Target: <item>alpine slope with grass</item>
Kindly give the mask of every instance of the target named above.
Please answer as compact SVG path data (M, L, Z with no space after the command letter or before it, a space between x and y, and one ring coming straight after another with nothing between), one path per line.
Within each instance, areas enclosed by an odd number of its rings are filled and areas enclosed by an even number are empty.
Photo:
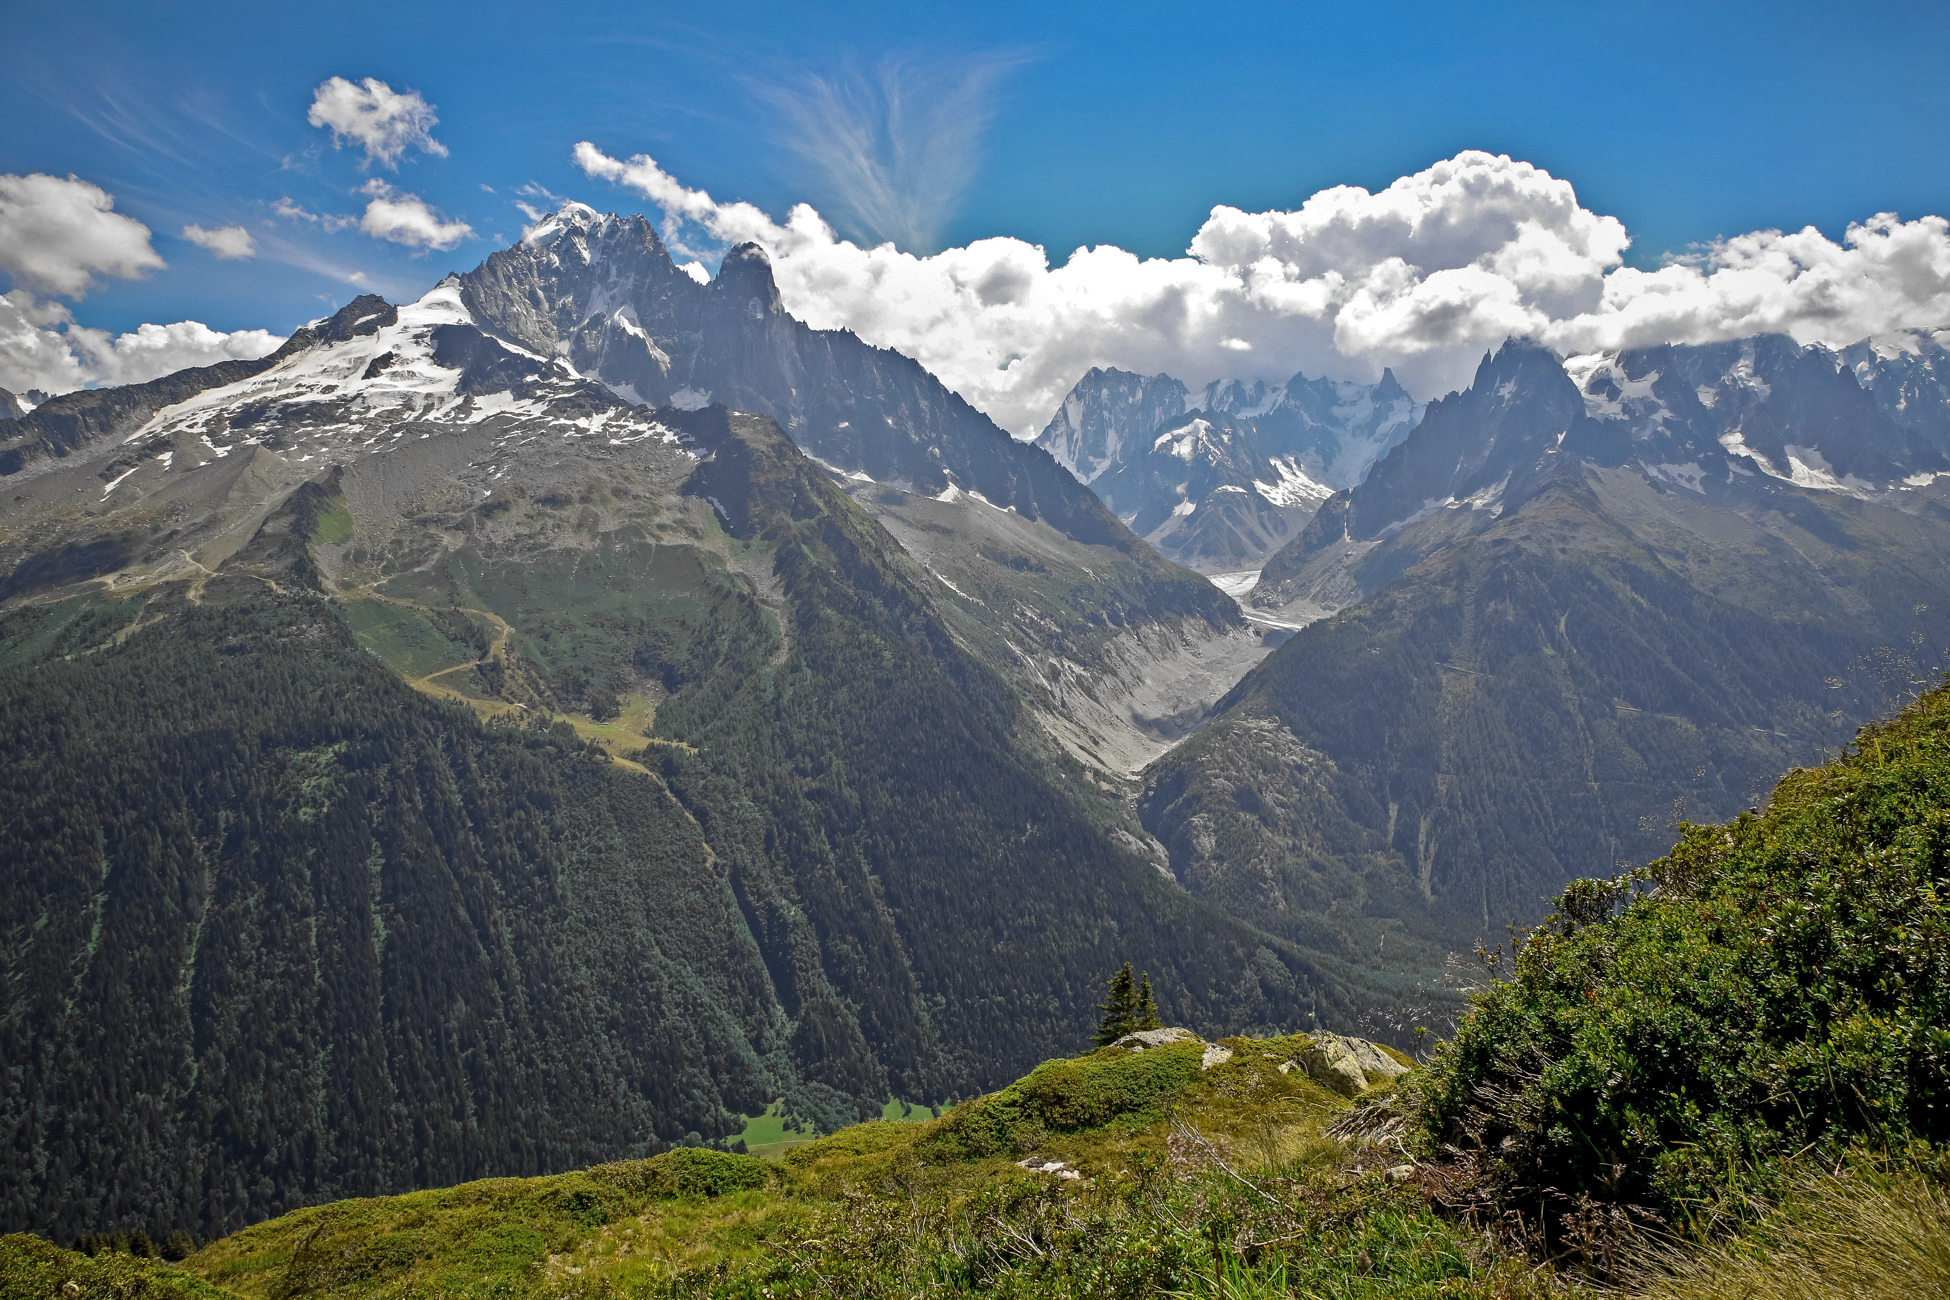
M1379 1045L1327 1035L1205 1041L1183 1028L1137 1033L1079 1057L1051 1059L1008 1086L927 1120L867 1122L792 1148L779 1162L696 1148L539 1179L507 1179L305 1209L214 1242L173 1266L103 1250L84 1256L21 1235L0 1240L0 1284L76 1285L80 1296L106 1295L121 1278L138 1275L156 1296L908 1296L922 1294L1109 1296L1281 1294L1325 1285L1344 1295L1541 1296L1556 1293L1515 1249L1432 1208L1392 1147L1384 1149L1346 1129L1358 1106L1384 1104L1410 1069L1409 1059Z

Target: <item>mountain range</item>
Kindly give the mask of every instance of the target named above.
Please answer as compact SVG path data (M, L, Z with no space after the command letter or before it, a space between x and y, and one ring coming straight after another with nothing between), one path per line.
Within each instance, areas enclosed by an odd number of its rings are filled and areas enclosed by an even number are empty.
M1207 1033L1328 1026L1399 1038L1456 1005L1432 980L1448 955L1531 919L1564 881L1661 852L1675 818L1731 815L1927 672L1950 627L1950 359L1927 333L1834 351L1775 337L1567 358L1516 340L1487 355L1468 389L1421 405L1393 381L1186 384L1109 369L1084 375L1035 445L1016 441L907 357L792 318L757 247L734 248L708 283L676 268L649 222L568 204L481 265L404 304L366 295L299 330L272 356L16 404L0 417L0 779L10 817L0 898L5 1228L224 1232L301 1205L503 1174L534 1174L726 1136L771 1101L820 1127L1000 1085L1087 1037L1104 976L1127 960L1149 973L1164 1016Z
M1240 681L1196 735L1147 768L1140 813L1187 887L1298 941L1325 944L1330 933L1397 955L1418 945L1424 961L1528 919L1563 882L1657 857L1679 819L1725 818L1756 802L1781 770L1835 753L1863 720L1937 672L1950 637L1950 452L1946 353L1939 338L1917 334L1838 352L1779 337L1568 358L1516 341L1485 357L1470 388L1431 404L1419 426L1355 487L1335 493L1270 560L1246 600L1301 630Z
M1154 554L1044 452L1014 441L907 359L780 312L762 253L737 249L708 286L675 270L647 222L567 208L521 243L405 305L365 296L300 330L273 356L52 399L0 426L0 785L11 813L0 916L6 1225L69 1235L107 1225L173 1225L208 1236L317 1200L564 1168L733 1133L771 1101L824 1128L876 1113L889 1095L937 1100L994 1086L1087 1037L1102 976L1127 959L1147 969L1167 1014L1219 1027L1349 1022L1409 988L1291 944L1185 892L1135 818L1127 779L1266 648L1224 592Z

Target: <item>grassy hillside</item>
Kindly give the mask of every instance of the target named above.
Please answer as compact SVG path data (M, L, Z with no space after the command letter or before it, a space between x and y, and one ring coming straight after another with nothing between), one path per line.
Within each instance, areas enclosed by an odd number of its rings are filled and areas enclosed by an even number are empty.
M694 1149L542 1179L502 1180L300 1211L208 1245L182 1265L192 1276L234 1297L577 1296L895 1296L972 1293L1050 1296L1240 1295L1314 1291L1343 1297L1548 1295L1554 1287L1482 1233L1435 1214L1414 1183L1389 1176L1393 1155L1329 1132L1354 1105L1290 1065L1310 1039L1227 1039L1232 1059L1201 1070L1207 1045L1193 1041L1135 1054L1115 1048L1046 1064L1009 1087L924 1122L863 1124L793 1149L781 1163ZM48 1253L45 1245L13 1237L0 1246L0 1276Z

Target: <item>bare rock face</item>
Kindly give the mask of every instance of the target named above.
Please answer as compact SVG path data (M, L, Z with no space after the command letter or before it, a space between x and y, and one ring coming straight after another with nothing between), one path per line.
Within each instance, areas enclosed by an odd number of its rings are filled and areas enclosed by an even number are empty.
M1410 433L1424 411L1386 372L1378 386L1294 376L1287 384L1216 382L1197 392L1165 374L1148 378L1125 371L1094 369L1080 379L1036 442L1100 496L1122 520L1166 556L1207 572L1253 570L1306 524L1323 500L1362 481L1373 463Z
M1409 1072L1412 1067L1387 1054L1371 1041L1355 1038L1344 1038L1343 1042L1347 1044L1361 1066L1370 1086L1391 1080Z

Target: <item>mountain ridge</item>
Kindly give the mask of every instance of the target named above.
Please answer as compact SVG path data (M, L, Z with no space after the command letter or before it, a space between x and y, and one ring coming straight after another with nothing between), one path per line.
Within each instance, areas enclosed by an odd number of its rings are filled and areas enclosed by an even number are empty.
M1424 409L1402 390L1390 370L1373 386L1295 375L1283 385L1214 380L1195 396L1185 384L1163 373L1147 378L1115 369L1092 368L1073 388L1036 441L1096 491L1117 516L1169 557L1207 572L1254 569L1299 529L1332 491L1360 482L1371 464L1416 425Z
M1672 816L1731 817L1773 773L1824 754L1881 702L1877 674L1924 674L1950 595L1950 508L1926 409L1897 426L1835 353L1765 341L1568 360L1515 341L1486 356L1471 387L1432 404L1423 422L1356 487L1336 494L1268 564L1250 601L1307 624L1237 684L1193 737L1147 769L1139 813L1188 887L1289 936L1342 927L1393 953L1418 943L1423 962L1532 915L1568 879L1648 859Z
M829 1128L874 1111L890 1092L931 1098L1001 1082L1084 1033L1101 970L1138 959L1172 1012L1230 1028L1355 1020L1411 991L1230 917L1166 880L1122 794L1042 725L1025 664L993 653L1010 627L907 552L866 506L898 488L846 479L811 459L765 414L634 405L555 354L509 344L482 328L452 276L412 304L362 300L297 333L281 358L221 384L195 374L4 479L0 677L8 716L0 776L15 809L0 927L24 937L2 971L0 1125L8 1134L6 1224L67 1234L174 1219L208 1236L302 1203L500 1173L535 1172L729 1133L770 1100ZM1007 524L953 572L993 571L983 592L1073 608L1095 589L1118 599L1031 645L1111 656L1133 625L1162 637L1153 584L1185 589L1194 651L1237 624L1223 596L1138 543L1087 547L1019 509L904 494L889 507L953 540L964 517ZM1129 562L1100 587L1085 567Z

